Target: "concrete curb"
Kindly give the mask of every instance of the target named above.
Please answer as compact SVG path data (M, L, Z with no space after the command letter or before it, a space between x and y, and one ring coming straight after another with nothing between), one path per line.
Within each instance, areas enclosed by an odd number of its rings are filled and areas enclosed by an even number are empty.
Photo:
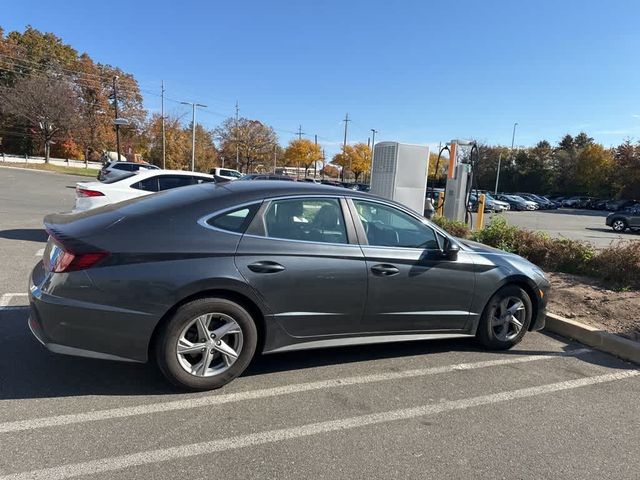
M551 313L547 313L545 329L562 336L569 337L594 348L614 355L625 360L640 364L640 343L603 330L562 317Z

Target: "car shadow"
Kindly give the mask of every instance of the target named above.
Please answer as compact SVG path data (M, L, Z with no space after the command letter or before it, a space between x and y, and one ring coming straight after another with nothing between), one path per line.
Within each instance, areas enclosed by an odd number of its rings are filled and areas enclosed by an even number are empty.
M48 234L44 229L38 228L33 228L31 229L25 228L19 229L0 230L0 238L3 238L11 240L21 240L26 241L41 242L46 243L48 238Z
M40 345L27 328L28 307L13 308L0 311L0 400L66 397L91 395L120 396L132 395L157 396L185 393L167 383L155 365L106 361L53 354ZM453 351L458 352L483 352L473 338L462 339L404 342L379 345L357 346L293 352L257 356L242 376L247 377L327 366L405 357ZM585 361L613 368L627 368L618 360L606 354L592 354L579 357ZM501 355L548 355L550 351L519 349L501 352ZM579 343L571 342L564 347L568 351L582 347ZM568 340L557 337L564 343Z
M597 232L610 233L622 235L635 234L640 234L640 230L636 230L628 229L623 232L616 232L610 228L585 227L586 230L588 230Z
M560 209L544 210L538 210L537 212L541 213L552 214L566 214L581 216L585 216L600 217L605 218L610 212L599 210L576 209L570 208L558 208Z

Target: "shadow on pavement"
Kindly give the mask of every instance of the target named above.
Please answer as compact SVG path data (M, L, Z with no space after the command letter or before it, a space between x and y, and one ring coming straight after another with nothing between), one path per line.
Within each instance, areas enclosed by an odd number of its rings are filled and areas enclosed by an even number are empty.
M43 229L12 229L8 230L0 230L0 238L3 238L11 240L18 240L40 242L47 243L48 236L47 232Z
M622 235L630 235L628 234L634 235L632 234L639 235L640 231L636 230L632 230L628 229L623 232L616 232L609 228L584 227L587 230L601 232L608 233L612 233Z
M552 210L538 210L537 213L554 214L574 215L581 216L585 216L600 217L604 218L611 212L597 210L575 209L563 208Z
M28 309L24 307L0 311L0 400L16 399L66 397L89 395L161 395L181 393L181 391L169 385L154 365L114 362L58 355L49 352L33 337L27 327ZM467 339L420 341L324 349L257 356L242 377L245 377L325 366L412 356L451 351L482 352L472 337ZM579 357L584 361L612 368L634 368L608 355L597 352ZM520 349L500 352L500 355L548 355L550 351ZM570 342L563 348L568 351L582 347L578 343ZM312 381L313 377L302 377L307 381ZM372 366L371 373L378 371ZM555 337L566 343L566 339Z

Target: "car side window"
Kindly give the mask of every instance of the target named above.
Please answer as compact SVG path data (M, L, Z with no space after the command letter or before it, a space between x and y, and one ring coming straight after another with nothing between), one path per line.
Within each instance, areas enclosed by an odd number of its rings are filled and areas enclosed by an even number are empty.
M339 200L334 198L302 198L300 199L286 199L273 201L269 206L264 217L265 234L267 237L284 239L326 243L334 243L347 244L348 240L341 206Z
M159 190L161 191L180 187L187 186L192 184L192 177L188 176L168 175L163 175L158 177L159 186Z
M214 182L214 178L198 177L194 177L196 176L192 177L191 178L192 182L190 183L195 184L209 183Z
M440 249L434 230L417 219L406 213L393 207L373 202L354 200L355 206L365 231L369 245L374 246L431 249Z
M115 163L111 168L118 170L125 171L132 171L131 165L127 164Z
M259 203L229 211L214 217L207 220L208 224L219 229L237 233L243 233L246 229L259 207Z
M158 176L154 176L138 182L131 185L131 188L147 191L154 192L159 192L158 180Z

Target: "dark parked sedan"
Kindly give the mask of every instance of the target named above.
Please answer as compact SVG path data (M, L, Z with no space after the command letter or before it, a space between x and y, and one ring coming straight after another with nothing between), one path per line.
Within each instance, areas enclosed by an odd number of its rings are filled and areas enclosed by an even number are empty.
M541 270L520 257L453 237L402 205L365 193L300 182L239 181L185 187L77 214L53 214L44 219L50 236L43 259L33 270L30 284L30 327L35 336L52 352L95 358L143 362L154 358L168 379L183 388L202 390L220 387L242 373L257 352L267 353L341 345L474 336L487 348L507 349L519 342L527 331L543 328L548 284Z
M615 212L608 215L606 219L606 225L611 227L615 232L622 232L628 229L637 230L635 229L640 229L640 205L635 205L624 210Z

